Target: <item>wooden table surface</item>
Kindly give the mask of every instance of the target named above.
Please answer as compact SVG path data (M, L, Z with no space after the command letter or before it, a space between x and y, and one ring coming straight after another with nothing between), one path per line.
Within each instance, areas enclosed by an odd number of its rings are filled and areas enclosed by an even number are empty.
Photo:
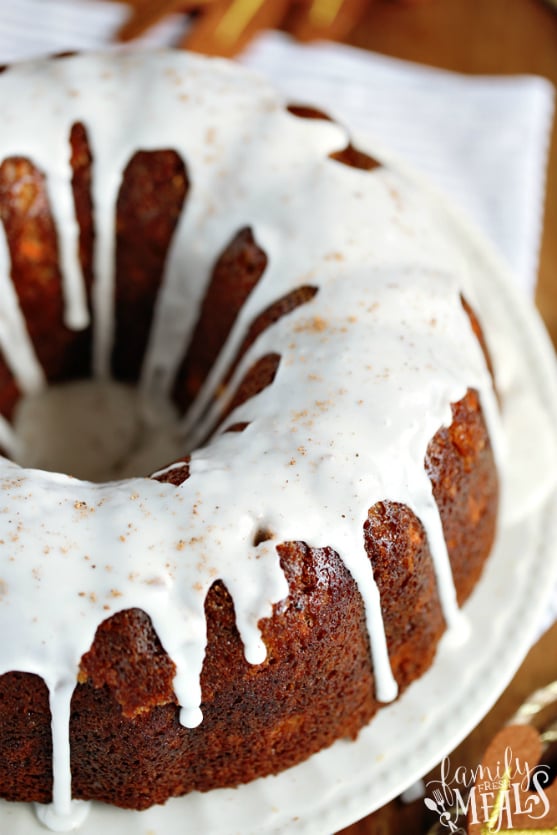
M353 44L391 55L466 73L533 73L548 77L557 87L557 11L541 0L418 0L404 4L376 0L350 39ZM452 763L469 767L477 766L488 742L505 721L533 690L557 678L557 624L541 640L531 652L509 687L486 718L450 757ZM544 230L541 252L537 303L554 342L557 346L557 131L554 130L551 144ZM360 822L344 830L342 835L422 835L436 820L420 800L405 806L397 800Z

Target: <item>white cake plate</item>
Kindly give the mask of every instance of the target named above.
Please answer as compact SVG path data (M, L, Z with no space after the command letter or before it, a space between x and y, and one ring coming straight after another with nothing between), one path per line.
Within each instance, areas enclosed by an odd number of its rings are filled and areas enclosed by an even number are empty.
M452 207L445 207L448 230L462 239L478 277L478 305L496 367L509 450L508 485L497 544L478 587L464 609L470 627L467 639L455 646L449 637L442 640L433 668L392 705L384 708L354 742L342 741L277 776L261 779L236 789L218 790L205 794L194 793L138 814L95 803L79 835L270 835L276 833L325 835L344 827L379 808L412 784L450 752L479 722L505 688L537 636L540 620L547 608L557 577L557 374L552 347L535 310L514 287L512 277L483 240ZM0 832L15 835L46 835L31 806L0 801Z

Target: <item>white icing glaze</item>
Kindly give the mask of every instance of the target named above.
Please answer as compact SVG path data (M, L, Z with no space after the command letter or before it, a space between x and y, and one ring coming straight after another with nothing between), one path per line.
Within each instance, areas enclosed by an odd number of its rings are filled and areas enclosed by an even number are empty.
M49 189L54 223L57 230L64 229L64 234L58 236L60 263L64 288L65 308L64 312L65 323L70 329L79 330L88 326L90 317L88 310L85 290L79 261L78 228L71 189L66 188L68 181L71 177L71 167L68 159L65 164L68 170L60 172L59 176L49 176ZM53 171L48 172L53 175Z
M184 453L191 448L190 478L179 487L144 478L99 485L2 462L3 515L0 554L5 590L0 600L0 630L14 638L0 647L0 673L14 669L36 673L46 680L54 709L54 815L66 820L70 809L69 747L67 729L68 692L100 622L116 611L136 606L146 611L176 667L175 689L186 726L200 722L200 674L207 640L203 601L214 580L223 579L234 601L237 623L248 661L257 665L266 657L257 622L289 593L274 545L291 539L336 549L356 581L364 601L378 698L386 702L397 696L387 651L378 592L363 544L363 526L371 505L386 499L407 504L424 523L434 561L442 605L449 625L459 620L441 524L423 461L435 431L451 422L450 404L477 388L493 435L496 411L490 376L458 296L473 297L466 262L448 225L416 188L396 173L383 168L363 173L328 158L347 144L346 131L331 122L295 118L266 83L228 64L180 54L148 54L78 57L17 67L0 76L3 123L0 156L26 155L45 172L55 217L67 217L70 183L67 163L69 130L74 122L84 122L92 149L96 239L94 304L95 372L107 377L113 336L114 208L123 170L136 150L174 148L185 162L192 185L172 243L140 385L149 398L166 400L216 257L241 227L249 226L268 257L267 270L240 313L228 341L194 407L183 423ZM316 297L263 332L240 362L221 402L211 404L216 384L222 379L252 319L269 304L304 283L319 287ZM282 357L273 385L235 410L225 423L249 422L243 433L219 433L207 447L195 449L254 361L272 351ZM30 391L37 385L21 315L10 305L3 314L15 340L0 338L10 366ZM73 324L85 325L83 288L75 263L75 223L63 248L67 307ZM272 531L275 539L253 546L254 536L261 527Z
M21 390L27 394L31 394L40 390L45 387L45 376L33 348L10 276L10 258L4 228L0 223L0 290L2 301L2 306L0 310L0 346L8 364L16 377Z

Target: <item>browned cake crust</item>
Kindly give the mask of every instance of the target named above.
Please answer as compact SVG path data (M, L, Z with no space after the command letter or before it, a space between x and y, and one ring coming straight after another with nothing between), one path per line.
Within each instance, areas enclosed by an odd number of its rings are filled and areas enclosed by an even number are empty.
M189 791L236 785L296 764L337 739L355 736L378 710L362 601L352 577L333 550L301 542L277 545L290 590L288 598L274 607L273 617L260 623L268 652L266 662L256 666L246 663L230 596L220 581L215 583L207 596L208 647L202 675L203 723L193 730L181 726L172 684L174 669L144 612L132 609L113 615L99 627L92 649L84 656L72 703L71 745L73 794L139 810ZM128 166L118 199L117 230L116 341L112 364L117 379L137 379L166 256L178 215L187 199L188 172L171 150L136 155ZM90 330L76 335L63 325L61 283L56 240L42 174L27 159L13 158L0 165L0 210L14 264L12 278L36 349L50 381L86 374L90 365ZM430 666L445 627L431 558L422 524L407 507L386 502L372 506L362 535L379 588L392 667L401 692ZM471 594L494 539L498 488L493 457L477 394L471 390L453 409L453 424L431 439L425 463L440 510L460 604ZM0 678L0 796L12 800L49 802L52 783L50 717L46 685L36 676L13 671ZM265 256L247 227L215 259L215 269L190 347L179 370L173 396L181 409L195 396L247 295L264 269ZM89 294L94 233L90 194L91 157L84 128L76 125L71 136L74 196L80 230L80 254ZM249 327L240 354L273 322L311 300L319 288L304 286L265 310ZM235 407L271 383L281 357L269 353L251 368L232 398ZM0 356L0 412L10 418L20 393L13 376ZM178 485L188 476L187 457L182 468L172 470L162 479ZM345 163L368 168L371 163L352 148ZM233 424L227 430L242 431L246 424Z
M221 582L215 583L207 596L208 648L202 676L204 722L196 729L182 728L172 687L174 667L160 644L148 617L138 609L118 613L100 625L93 647L82 659L80 682L73 697L71 727L73 792L76 797L97 799L125 807L141 809L187 791L234 785L287 768L343 736L354 737L378 710L362 603L356 585L332 549L312 549L302 542L279 545L280 560L289 582L290 595L261 626L269 657L261 666L246 663L230 597ZM402 691L430 666L444 627L430 554L421 522L404 506L383 502L370 509L364 540L379 587L393 672ZM429 447L426 463L440 508L460 603L468 598L493 542L498 491L492 454L476 394L472 391L454 407L454 422L449 429L438 432ZM50 721L47 689L38 677L18 672L0 677L0 759L5 765L0 776L0 794L8 799L47 802L51 796Z

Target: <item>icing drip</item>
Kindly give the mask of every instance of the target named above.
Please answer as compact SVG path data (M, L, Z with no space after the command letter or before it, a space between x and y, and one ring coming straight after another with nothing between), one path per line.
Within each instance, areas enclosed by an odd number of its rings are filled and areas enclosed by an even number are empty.
M107 153L97 153L93 134L91 141L95 169L101 168L93 183L94 228L96 233L94 251L94 269L96 278L93 287L94 327L93 356L93 369L96 377L103 379L110 376L110 354L114 332L114 320L113 316L115 271L115 208L120 181L118 168L106 174L102 170L102 161Z
M57 230L64 229L64 234L58 237L60 253L60 263L64 286L65 310L65 323L68 328L78 330L85 328L89 323L86 295L78 255L78 225L75 215L71 190L67 189L67 184L71 177L71 170L68 160L67 165L68 169L58 178L54 176L49 179L49 189L51 194L53 211L55 225Z
M68 733L71 700L75 684L74 677L64 680L59 680L49 687L50 707L52 716L53 772L55 776L53 783L53 795L51 804L35 804L38 819L52 831L63 832L74 830L87 818L90 803L72 800L71 789L70 749Z
M2 301L2 306L0 310L0 347L23 392L30 394L39 390L46 385L44 374L34 351L10 276L10 258L4 228L0 223L0 290Z
M56 219L67 217L71 177L63 160L72 124L83 122L91 141L95 235L94 362L96 377L107 378L112 350L115 207L122 172L136 150L175 149L186 165L192 185L172 242L140 383L142 391L157 401L168 398L217 256L240 229L250 227L269 263L232 325L227 341L181 427L185 453L191 450L190 478L178 487L143 478L100 485L1 463L5 509L0 559L10 572L7 593L0 602L0 630L15 637L0 647L0 673L14 669L36 673L46 680L51 696L55 745L54 803L57 815L67 815L70 792L68 718L71 683L101 621L117 610L136 607L146 611L177 670L174 684L183 723L191 728L201 720L200 676L206 645L204 600L210 586L220 577L232 597L247 661L260 664L266 653L258 625L289 592L274 546L290 540L336 549L356 581L364 601L378 699L391 701L398 692L389 662L378 591L363 543L363 528L370 506L384 500L407 504L424 523L434 562L441 603L449 625L458 620L452 579L439 516L423 466L428 444L439 428L451 424L451 405L476 388L494 438L497 409L484 357L460 302L461 293L474 303L466 262L452 232L436 209L408 180L382 167L360 172L330 157L349 144L344 130L330 121L297 119L265 83L226 63L172 53L77 57L11 69L0 77L3 117L0 157L24 153L45 172ZM9 291L0 326L0 342L11 367L27 392L43 384L21 317ZM280 356L274 383L232 411L221 427L248 423L243 432L217 432L206 447L197 448L232 402L239 382L261 356ZM257 315L303 284L318 288L314 297L260 333L240 360L230 380L226 375ZM82 280L74 265L75 227L70 221L70 238L62 245L67 310L74 325L84 326ZM0 281L9 288L6 248L0 241ZM273 531L274 539L253 544L260 529ZM51 187L52 148L55 152L57 184Z

